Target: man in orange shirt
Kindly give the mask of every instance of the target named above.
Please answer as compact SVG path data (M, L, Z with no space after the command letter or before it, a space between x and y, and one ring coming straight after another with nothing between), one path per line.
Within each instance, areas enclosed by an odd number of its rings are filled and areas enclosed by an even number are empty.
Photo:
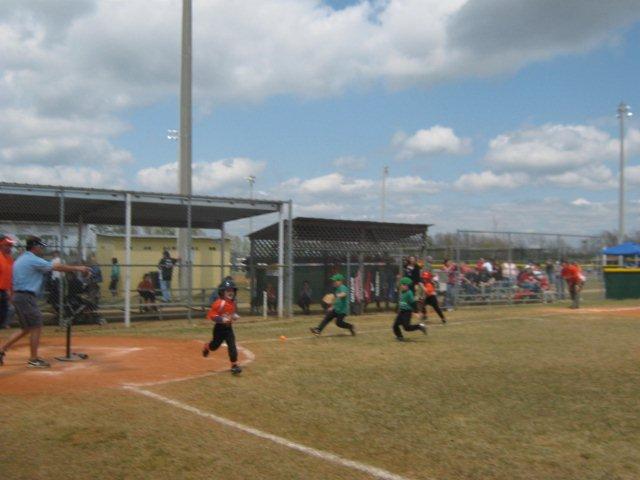
M577 309L579 308L579 297L580 291L584 282L584 277L579 266L576 262L569 262L563 259L562 264L561 276L567 283L572 301L570 308Z
M12 249L16 242L10 237L6 235L0 235L0 328L10 328L8 315L9 309L9 304L12 294L12 274L13 264Z

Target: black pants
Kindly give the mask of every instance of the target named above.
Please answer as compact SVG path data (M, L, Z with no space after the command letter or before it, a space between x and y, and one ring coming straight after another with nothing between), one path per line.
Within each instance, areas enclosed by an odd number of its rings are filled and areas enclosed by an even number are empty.
M436 295L432 295L426 297L423 304L422 311L426 319L427 312L426 307L427 305L431 306L437 314L441 320L444 320L444 315L441 309Z
M354 327L349 323L344 321L346 314L337 313L333 310L329 310L317 328L321 332L335 317L336 321L336 325L341 328L350 330Z
M209 345L209 349L213 351L217 350L223 342L226 342L228 349L229 358L232 363L236 363L238 359L238 353L236 345L235 336L232 326L218 323L213 327L213 338Z
M419 330L421 327L417 324L411 324L411 317L413 312L409 311L401 310L397 315L395 321L393 325L393 331L396 336L402 338L403 336L401 331L400 326L406 331L412 331Z
M0 290L0 328L4 328L8 326L9 298L7 291L3 290Z

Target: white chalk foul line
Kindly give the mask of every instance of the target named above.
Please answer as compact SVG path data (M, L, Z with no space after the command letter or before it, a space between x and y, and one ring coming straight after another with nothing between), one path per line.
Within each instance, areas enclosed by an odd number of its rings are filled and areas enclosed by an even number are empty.
M382 480L410 480L405 477L393 473L380 468L375 467L359 462L350 460L328 452L312 448L234 421L219 416L199 409L181 402L132 385L127 385L122 388L156 400L180 409L211 420L217 423L272 442L285 447L295 450L331 463L356 470Z
M156 381L139 383L129 383L124 385L124 387L148 387L157 386L180 382L196 379L209 377L223 373L225 371L217 371L213 372L209 372L202 374L177 378ZM245 354L246 360L242 362L238 362L243 366L247 365L255 360L255 354L248 349L241 346L237 346L238 350ZM203 342L196 341L201 344Z

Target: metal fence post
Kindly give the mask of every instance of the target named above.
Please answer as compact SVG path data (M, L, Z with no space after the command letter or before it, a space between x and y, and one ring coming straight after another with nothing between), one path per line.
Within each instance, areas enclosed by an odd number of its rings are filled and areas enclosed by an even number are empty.
M191 322L192 320L193 294L192 296L193 268L193 259L192 236L193 233L192 228L192 196L188 195L187 216L187 260L187 306L188 310L187 315L188 321Z
M284 270L283 266L284 262L284 225L283 210L284 204L281 204L278 215L278 288L277 309L279 318L283 318L284 289Z
M125 297L124 314L125 326L129 327L131 323L131 301L130 297L131 285L131 194L126 192L125 197L125 262L126 266L125 279Z
M226 224L222 223L220 229L220 284L224 280L225 276L225 225Z
M65 213L64 190L60 190L59 195L59 238L60 256L63 262L66 257L64 253L64 240L65 218ZM60 275L60 280L58 283L58 322L60 327L64 326L64 301L65 279L64 275Z
M288 296L287 303L287 316L292 317L293 315L294 280L294 254L293 231L294 227L293 220L293 204L292 200L288 200L288 215L287 248L288 282L287 292Z

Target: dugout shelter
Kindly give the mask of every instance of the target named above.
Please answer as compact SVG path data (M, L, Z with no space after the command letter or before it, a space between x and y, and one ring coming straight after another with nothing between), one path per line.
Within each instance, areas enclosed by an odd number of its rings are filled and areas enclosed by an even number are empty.
M231 221L268 214L278 214L278 223L282 226L287 208L290 216L291 202L272 200L207 196L201 195L182 196L178 194L9 183L0 182L0 222L5 226L18 223L27 226L32 235L40 235L39 226L57 226L57 243L52 247L62 252L63 260L73 263L79 258L64 258L83 251L82 245L66 245L70 237L81 243L84 235L78 234L86 224L108 226L123 232L125 257L121 263L124 294L124 321L129 326L132 311L131 299L135 292L136 279L131 278L131 252L132 226L147 227L176 228L178 240L183 242L183 254L181 259L179 296L190 317L194 299L191 293L191 280L194 268L202 267L192 263L192 241L194 230L218 230L221 240L225 238L225 225ZM225 262L225 241L220 241L219 262L214 266L220 269L220 277L224 277L232 267ZM285 255L287 241L280 227L275 244L281 260ZM280 260L277 270L277 279L280 292L284 293L285 269L284 261ZM279 314L283 316L286 303L282 297L279 303ZM149 268L158 268L155 264Z
M428 230L431 224L417 224L297 217L290 223L284 222L291 247L288 251L291 256L288 262L293 268L289 270L291 277L289 284L294 291L290 294L297 304L305 280L311 287L313 305L319 305L321 297L332 289L328 278L335 273L342 273L348 278L352 313L362 313L368 304L375 303L378 308L396 302L396 278L402 267L403 256L414 255L421 259L426 253L429 243ZM277 265L278 224L272 224L250 234L250 253L248 265L252 282L250 288L253 308L257 308L262 302L262 296L269 286L273 286L271 265Z

